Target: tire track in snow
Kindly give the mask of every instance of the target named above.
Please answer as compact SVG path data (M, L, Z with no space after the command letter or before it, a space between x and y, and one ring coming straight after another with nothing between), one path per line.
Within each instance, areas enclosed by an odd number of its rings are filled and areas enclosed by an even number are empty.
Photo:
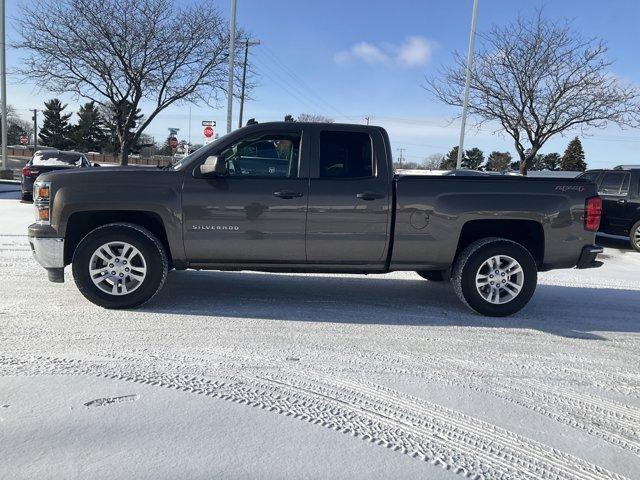
M365 384L335 377L321 377L314 373L308 378L300 372L256 378L220 372L221 380L214 381L194 376L173 375L155 371L140 371L133 365L117 365L44 357L28 360L0 356L0 365L7 374L60 374L91 375L165 387L215 397L272 411L340 431L430 462L471 478L523 479L624 480L624 477L506 430L446 408L373 384Z
M410 430L423 423L425 418L432 418L444 425L452 427L454 432L464 432L463 442L473 445L493 445L495 449L490 452L495 452L500 458L508 458L511 463L507 467L513 467L513 463L517 463L520 468L517 473L517 478L524 478L523 473L535 472L539 477L530 478L552 478L556 475L560 478L600 479L607 478L607 472L582 460L488 423L449 409L385 387L333 377L322 377L322 382L314 387L320 389L324 395L347 396L370 407L375 406L401 424L409 423ZM313 388L307 379L303 380L298 376L288 378L288 382L303 384L307 388ZM478 456L482 458L484 449L482 447L479 452L475 449ZM495 459L484 457L489 462Z

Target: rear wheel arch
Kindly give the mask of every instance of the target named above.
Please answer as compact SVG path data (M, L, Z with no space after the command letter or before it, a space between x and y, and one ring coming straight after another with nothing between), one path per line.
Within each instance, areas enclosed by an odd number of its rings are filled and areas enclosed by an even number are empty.
M65 236L65 248L64 261L65 265L70 264L73 258L74 252L83 238L98 227L116 223L124 223L139 226L151 232L162 244L167 255L170 266L172 265L171 251L164 222L161 217L157 213L149 211L134 211L107 210L103 211L84 211L74 212L68 219L66 223Z
M473 220L466 222L461 230L455 255L454 262L467 247L476 241L488 238L499 238L512 241L520 245L530 252L538 267L543 264L545 251L545 236L543 227L541 223L533 220L525 220L497 219L495 220Z

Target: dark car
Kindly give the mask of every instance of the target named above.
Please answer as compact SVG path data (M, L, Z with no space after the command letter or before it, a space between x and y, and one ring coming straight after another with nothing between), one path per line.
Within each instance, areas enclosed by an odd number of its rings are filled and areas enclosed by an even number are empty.
M41 174L56 170L75 168L84 168L92 166L84 154L76 152L55 150L37 150L30 161L26 164L21 173L21 192L23 200L32 200L33 190L33 184L36 178Z
M589 170L577 177L591 181L597 185L599 194L603 200L603 206L602 219L599 231L611 235L628 237L634 250L640 251L640 165L621 165L613 169Z

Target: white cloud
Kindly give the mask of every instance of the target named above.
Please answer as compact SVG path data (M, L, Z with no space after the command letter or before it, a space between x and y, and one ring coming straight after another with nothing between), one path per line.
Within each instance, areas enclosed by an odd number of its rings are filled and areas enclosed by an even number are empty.
M383 63L389 60L389 57L378 48L374 45L366 42L361 42L361 43L354 45L351 50L352 54L364 61L368 63Z
M407 67L417 67L425 65L430 59L436 44L423 37L417 36L412 36L407 39L398 49L396 58L399 63Z
M345 64L354 61L362 61L369 64L375 64L398 65L407 68L411 68L423 66L429 61L431 57L436 44L432 41L422 36L410 36L400 45L388 43L377 45L364 41L356 44L347 50L337 52L334 56L334 62L341 64Z

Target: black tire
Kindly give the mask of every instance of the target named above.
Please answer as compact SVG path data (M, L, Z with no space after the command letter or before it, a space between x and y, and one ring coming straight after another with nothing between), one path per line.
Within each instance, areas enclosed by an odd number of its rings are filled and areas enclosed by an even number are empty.
M440 282L445 280L445 271L417 271L416 273L421 277L426 280L428 280L434 282Z
M632 227L630 231L630 236L629 234L631 246L637 251L640 252L640 221L637 221Z
M33 201L33 195L30 193L21 192L21 200L24 201Z
M166 278L168 271L168 261L166 252L161 242L148 230L135 224L121 223L113 223L96 228L82 239L75 250L72 262L72 269L74 280L79 290L89 301L104 308L115 309L131 308L136 307L150 300L161 288ZM135 290L130 293L122 295L114 295L104 292L94 284L89 273L89 268L92 255L101 246L108 242L126 242L139 250L146 263L146 276Z
M495 317L501 317L511 315L522 309L530 300L536 288L537 282L537 264L528 250L518 243L503 238L489 237L472 243L462 251L455 262L451 281L460 300L473 310L483 315ZM492 303L481 295L476 284L476 276L485 262L496 255L509 256L520 264L522 271L522 285L515 297L505 303L498 304ZM507 275L507 279L512 278Z

